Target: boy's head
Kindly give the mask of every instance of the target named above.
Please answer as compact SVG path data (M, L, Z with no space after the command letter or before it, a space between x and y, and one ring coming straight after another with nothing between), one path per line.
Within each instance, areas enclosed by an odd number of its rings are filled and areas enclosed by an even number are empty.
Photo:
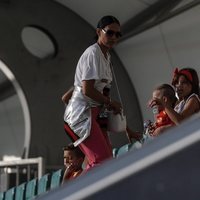
M163 84L159 86L154 89L153 94L152 93L153 98L161 99L166 102L167 102L173 107L174 107L177 100L176 96L175 95L175 91L173 87L171 85L167 84ZM161 110L163 109L159 107L159 110Z
M77 167L81 167L84 160L84 156L85 157L83 153L82 152L79 147L75 147L70 145L68 146L63 148L64 163L65 167L68 167L70 165L76 165Z

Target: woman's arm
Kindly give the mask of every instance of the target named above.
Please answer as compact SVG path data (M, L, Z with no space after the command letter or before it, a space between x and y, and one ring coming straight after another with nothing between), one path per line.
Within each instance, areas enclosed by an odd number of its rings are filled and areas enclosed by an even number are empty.
M120 103L112 100L108 97L102 94L102 93L95 89L94 84L95 84L95 80L85 80L81 82L83 83L82 86L82 90L84 95L92 99L93 99L93 100L106 105L112 108L115 112L115 113L119 113L121 112L121 108L122 108Z
M132 139L134 139L138 141L140 141L142 139L143 135L141 132L137 131L133 131L127 126L126 130L127 132L127 136L130 143L132 142Z

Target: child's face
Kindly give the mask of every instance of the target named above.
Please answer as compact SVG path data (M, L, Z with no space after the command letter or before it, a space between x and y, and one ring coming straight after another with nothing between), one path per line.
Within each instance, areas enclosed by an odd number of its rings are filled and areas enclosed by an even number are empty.
M67 166L72 164L75 159L76 161L76 157L73 152L68 150L64 150L64 164L67 168Z
M152 98L154 99L158 99L162 100L164 96L163 97L163 92L159 90L155 90L154 92L153 90ZM160 105L158 105L158 109L161 110L164 108Z
M67 167L71 165L76 165L77 167L82 165L83 160L82 158L78 158L73 151L68 150L64 150L64 163L65 167Z
M192 90L192 86L190 82L182 75L181 75L178 80L178 81L175 86L177 94L180 99L182 99L189 95L190 94Z

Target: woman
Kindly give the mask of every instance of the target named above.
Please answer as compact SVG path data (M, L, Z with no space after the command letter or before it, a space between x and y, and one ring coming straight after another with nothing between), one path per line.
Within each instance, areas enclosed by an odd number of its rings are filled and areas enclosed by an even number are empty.
M199 79L197 73L194 69L190 68L184 68L180 70L176 69L175 68L172 84L175 88L178 98L179 99L177 104L174 108L167 103L158 99L154 99L154 101L152 101L151 106L152 107L156 104L161 104L164 108L167 114L174 124L177 125L181 123L182 121L196 113L199 112L200 108L200 104L199 93L200 92L199 85Z
M80 58L78 62L75 74L75 78L73 92L72 96L66 108L64 116L64 120L69 127L73 132L72 138L74 139L74 146L79 145L81 149L87 157L88 163L87 168L93 167L105 160L112 157L112 148L108 139L107 135L103 133L97 121L102 105L106 106L111 109L116 113L120 113L121 109L121 104L118 102L111 99L103 94L103 89L108 86L109 86L112 80L112 74L110 66L110 56L109 51L118 41L121 36L119 20L112 16L104 16L99 22L96 30L97 38L97 42L86 49Z

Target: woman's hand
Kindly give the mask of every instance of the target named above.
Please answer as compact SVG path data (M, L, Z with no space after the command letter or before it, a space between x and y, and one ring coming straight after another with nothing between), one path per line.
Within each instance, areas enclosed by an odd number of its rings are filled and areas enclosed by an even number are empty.
M109 97L104 95L94 88L95 80L85 80L81 83L83 83L83 88L82 86L83 92L83 94L97 102L105 104L108 108L109 110L113 110L114 114L117 114L122 112L122 107L121 103L118 102L114 100L111 100Z
M114 100L111 100L108 106L109 111L110 110L113 110L113 113L116 114L123 112L122 111L122 107L121 103L118 102Z
M143 138L143 134L141 132L137 131L133 131L127 126L126 130L130 144L132 141L132 139L134 139L138 141L139 141Z

